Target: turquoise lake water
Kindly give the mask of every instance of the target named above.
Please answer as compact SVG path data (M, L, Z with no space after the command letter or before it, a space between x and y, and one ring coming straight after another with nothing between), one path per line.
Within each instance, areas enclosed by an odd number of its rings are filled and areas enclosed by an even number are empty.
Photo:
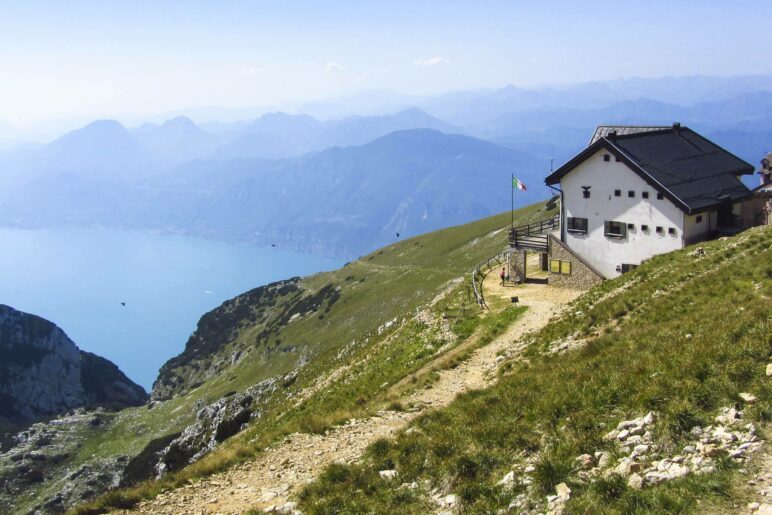
M106 357L118 365L129 377L149 390L160 366L167 360L182 351L200 316L230 298L255 287L277 280L337 268L342 262L277 248L223 243L187 237L103 229L31 230L0 229L0 303L46 318L59 325L81 349Z

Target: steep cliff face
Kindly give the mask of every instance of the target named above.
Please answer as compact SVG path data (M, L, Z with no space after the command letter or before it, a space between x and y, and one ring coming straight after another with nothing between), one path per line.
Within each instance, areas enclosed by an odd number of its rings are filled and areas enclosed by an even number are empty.
M144 404L147 400L147 394L141 387L130 380L112 363L103 358L80 350L70 338L56 325L40 317L18 311L8 306L0 305L0 417L17 424L27 423L54 415L78 407L98 405L115 408Z
M202 316L197 325L196 331L191 335L182 353L166 362L161 368L151 394L153 400L166 400L186 392L221 373L253 352L269 353L276 348L269 347L269 342L278 345L278 332L293 319L317 311L324 305L329 308L339 299L339 292L331 285L326 285L315 291L310 291L303 287L299 278L295 277L256 288L225 302L220 306Z

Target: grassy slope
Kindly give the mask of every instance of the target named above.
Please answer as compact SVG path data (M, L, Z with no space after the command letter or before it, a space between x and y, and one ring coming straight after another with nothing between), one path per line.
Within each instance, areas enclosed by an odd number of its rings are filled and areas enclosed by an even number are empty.
M398 489L394 483L378 479L378 470L397 468L401 482L428 480L445 492L459 494L463 511L492 513L507 506L519 491L508 492L495 484L524 456L536 456L536 484L544 495L554 492L554 485L566 480L574 492L567 508L572 513L636 513L694 511L698 501L719 505L719 511L742 501L740 492L732 487L733 463L725 459L716 474L694 476L637 491L628 488L623 481L600 481L589 487L570 476L575 456L613 447L601 437L618 422L654 410L660 414L655 439L676 454L684 444L690 427L710 424L720 407L737 403L739 391L754 392L761 402L746 409L748 419L767 422L772 416L772 385L763 372L772 352L772 230L753 229L737 237L705 244L706 256L699 259L688 255L689 249L654 258L634 272L600 285L577 300L569 314L550 324L534 337L529 348L529 363L513 362L504 365L502 379L494 387L462 396L447 408L423 416L411 425L418 429L372 445L362 465L329 467L319 480L303 491L300 509L305 513L423 513L434 507L423 490ZM586 347L558 356L544 353L550 345L571 338L588 340Z
M320 431L342 420L376 411L388 403L380 387L385 382L393 384L436 356L428 347L436 338L429 328L408 320L418 307L424 306L454 279L468 274L474 266L504 249L510 214L506 214L408 239L374 252L335 271L305 277L300 284L311 294L329 284L340 288L340 298L332 307L298 319L283 327L273 338L297 348L294 352L257 353L184 396L163 403L151 410L141 408L122 411L110 431L88 442L78 455L81 461L93 455L135 454L154 438L177 431L192 420L196 402L214 400L230 391L243 389L265 378L285 374L295 367L301 355L310 360L293 382L268 401L263 414L247 431L233 438L196 464L169 476L164 480L109 494L81 510L85 512L107 506L130 504L138 499L154 495L162 488L183 483L190 478L211 473L257 452L282 435L295 431ZM436 311L450 314L454 331L464 338L479 324L478 313L467 283L455 287L447 300L434 307ZM346 377L346 381L336 381L304 401L299 402L299 393L336 368L358 362ZM542 204L535 204L515 212L516 223L525 223L555 215ZM502 328L496 323L478 329L489 336ZM380 336L377 327L394 319L395 325ZM239 338L251 339L259 329L241 331Z

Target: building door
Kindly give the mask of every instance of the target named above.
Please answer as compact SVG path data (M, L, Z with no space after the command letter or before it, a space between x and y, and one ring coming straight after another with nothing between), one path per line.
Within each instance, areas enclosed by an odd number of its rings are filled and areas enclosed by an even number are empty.
M717 221L717 225L721 227L730 227L733 225L732 206L731 204L723 204L718 208Z

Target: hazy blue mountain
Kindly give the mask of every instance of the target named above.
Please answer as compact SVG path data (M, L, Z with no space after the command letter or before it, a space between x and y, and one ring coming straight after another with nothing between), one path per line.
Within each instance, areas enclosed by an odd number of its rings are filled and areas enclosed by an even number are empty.
M198 234L281 242L307 249L334 248L339 254L354 255L394 240L397 232L403 237L470 220L482 214L499 212L508 208L510 201L510 174L515 173L533 188L525 194L518 193L519 203L550 195L542 183L547 165L524 154L473 138L420 129L395 132L362 146L330 149L300 158L279 161L237 160L228 163L196 162L181 168L158 186L158 194L175 208L165 219L173 230L189 230Z
M709 135L720 131L734 131L738 136L726 135L727 147L734 150L745 159L755 163L765 148L763 142L772 128L772 91L744 94L715 102L703 102L687 107L645 98L618 102L605 107L590 109L539 109L506 113L495 119L469 127L470 133L497 143L526 151L542 159L552 146L553 157L562 156L565 160L585 145L596 126L600 124L643 125L669 125L676 121Z
M463 129L445 122L419 109L411 107L390 115L378 116L353 116L339 120L331 121L325 124L328 129L329 146L343 146L360 145L395 131L420 128L427 129L432 129L447 133L464 133Z
M466 127L484 124L509 113L523 111L558 110L595 110L625 101L632 101L644 98L665 104L675 104L686 107L702 103L720 102L735 97L762 92L772 92L772 76L744 76L726 77L692 76L688 77L669 77L646 79L637 78L531 88L522 88L510 86L492 90L460 91L431 97L415 104L429 113L451 123Z
M434 130L419 129L395 132L361 146L329 149L300 157L280 160L249 159L196 161L180 166L162 175L113 188L104 183L70 178L37 182L8 196L0 195L0 223L28 226L93 225L164 230L215 238L268 243L350 257L395 240L397 232L403 237L463 222L508 209L510 202L510 175L514 173L529 186L529 192L516 194L519 204L550 196L542 181L549 164L519 152L467 136L445 134Z
M342 119L323 122L307 115L292 115L284 113L269 113L231 133L231 141L220 146L214 155L221 159L246 158L281 158L294 156L335 146L350 146L363 144L395 131L419 128L425 128L439 130L446 132L464 132L461 128L450 125L416 108L410 108L393 114L378 116L354 116Z
M408 109L391 115L366 117L360 116L325 122L321 122L307 115L292 115L284 113L268 113L250 122L222 126L214 133L203 130L187 117L180 117L168 120L162 124L146 123L129 131L116 120L100 120L65 134L46 145L6 153L0 157L0 184L6 184L10 181L36 181L38 176L51 176L51 182L66 176L78 175L84 180L98 181L109 180L130 180L139 176L152 176L160 170L198 159L271 158L285 158L331 147L359 145L397 130L420 128L429 128L460 133L462 129L449 125L417 109Z
M354 93L335 98L292 104L285 107L290 112L307 114L322 120L331 120L354 116L376 116L391 113L409 108L421 100L419 96L401 94L385 89L374 89Z
M36 151L31 164L41 171L55 171L90 176L131 176L148 173L154 166L151 156L122 124L114 120L99 120L91 123L82 128L68 133Z
M159 165L166 166L178 165L191 160L210 157L222 139L199 128L188 117L179 117L166 121L162 125L147 123L131 131L136 139Z
M100 120L68 133L43 146L32 146L5 156L0 161L0 184L9 180L22 181L34 181L40 177L59 175L75 176L97 180L120 180L134 178L151 173L156 167L151 156L119 122L112 120Z
M530 89L509 86L491 91L487 90L476 92L461 92L439 96L418 104L420 108L435 116L451 123L463 126L475 125L498 117L505 113L546 108L577 109L604 106L625 98L621 95L615 94L600 86L591 89L582 85L558 89L554 88Z
M713 102L751 93L767 91L772 91L772 75L709 76L701 75L696 76L621 79L587 83L587 87L601 86L628 99L646 97L668 103L672 103L689 106L705 102Z
M706 134L709 138L717 143L753 165L758 169L760 165L761 160L768 152L772 151L772 128L753 132L738 130L720 130ZM759 175L754 175L746 184L756 186L759 184Z
M221 159L238 158L278 158L296 155L320 148L324 124L307 115L292 115L280 112L265 114L229 135L230 141L219 147L216 152L216 156Z
M232 123L247 119L253 119L262 115L276 109L266 106L236 107L210 106L199 106L163 112L150 116L146 116L141 118L131 117L126 121L131 121L131 125L137 125L148 122L159 124L171 119L181 117L186 117L192 119L199 126L203 126L210 123Z

